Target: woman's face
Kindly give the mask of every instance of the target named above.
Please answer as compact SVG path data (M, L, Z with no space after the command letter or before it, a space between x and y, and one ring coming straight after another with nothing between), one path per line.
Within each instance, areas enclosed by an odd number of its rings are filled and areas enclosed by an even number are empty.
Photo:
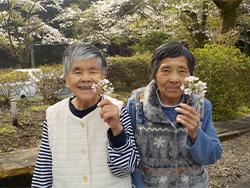
M159 92L159 97L162 103L161 104L174 106L180 103L182 99L183 92L180 88L183 82L185 86L188 82L184 81L185 77L191 76L190 75L187 59L183 56L179 56L181 57L171 58L166 58L162 60L161 60L159 69L158 70L156 74L156 81L158 86Z
M100 79L102 79L106 78L106 72L103 78L102 73L102 72L98 62L96 58L86 60L77 62L72 64L69 70L68 76L67 77L65 76L66 83L66 87L70 88L75 97L72 101L72 103L75 107L76 109L81 110L91 107L97 103L99 99L99 96L100 90L96 89L98 90L95 93L91 87L94 83L98 83Z

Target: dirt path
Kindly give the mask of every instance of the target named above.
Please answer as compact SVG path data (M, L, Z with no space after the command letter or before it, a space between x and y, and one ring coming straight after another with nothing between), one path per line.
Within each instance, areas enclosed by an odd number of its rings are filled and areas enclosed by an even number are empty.
M243 182L250 179L250 132L246 133L229 140L221 142L221 143L223 150L222 158L219 160L214 164L209 166L209 176L210 180L209 180L211 188L230 188L237 185L238 183Z

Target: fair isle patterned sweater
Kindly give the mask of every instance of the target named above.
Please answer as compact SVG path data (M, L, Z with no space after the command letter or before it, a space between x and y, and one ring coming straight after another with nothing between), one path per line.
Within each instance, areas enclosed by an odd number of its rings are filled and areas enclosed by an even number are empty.
M176 121L172 123L166 116L161 109L161 105L156 94L157 86L153 80L146 88L139 89L134 92L135 98L137 118L136 121L136 132L135 137L140 157L140 163L137 170L145 187L151 187L153 188L158 187L177 188L175 187L184 188L208 188L208 178L207 167L196 162L187 148L186 145L187 134L184 126ZM204 99L191 98L189 105L192 106L203 118L204 110ZM202 126L202 122L200 122L200 127Z

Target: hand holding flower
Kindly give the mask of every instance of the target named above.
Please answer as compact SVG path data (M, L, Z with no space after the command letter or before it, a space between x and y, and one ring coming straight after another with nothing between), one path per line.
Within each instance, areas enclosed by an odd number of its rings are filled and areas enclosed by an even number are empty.
M104 96L111 95L114 90L114 88L113 87L109 87L112 85L108 79L103 79L105 80L98 80L100 81L96 84L94 84L93 83L92 88L95 93L98 90L96 89L101 89L102 99L103 100L96 105L101 108L100 115L104 122L106 122L110 127L114 136L120 134L123 129L123 127L120 122L120 115L118 106L114 104L110 101L108 99L104 99Z
M106 122L110 127L112 131L114 137L115 136L119 134L120 134L123 129L123 127L120 122L120 115L118 106L114 104L110 101L107 99L105 99L100 102L99 102L97 106L100 107L101 107L100 115L104 122Z
M197 81L200 79L194 76L190 76L186 78L185 79L188 83L188 85L185 90L185 87L183 83L181 87L179 88L182 90L184 90L184 94L189 95L189 97L187 103L188 104L180 104L181 108L177 107L175 110L179 113L181 113L177 116L176 120L186 127L186 132L194 143L195 143L198 133L199 130L200 114L194 110L191 106L188 105L190 98L191 94L192 95L199 97L204 97L204 96L206 92L206 83L205 83L201 81Z
M174 109L179 113L181 114L177 115L177 116L176 120L186 127L186 132L192 140L194 144L195 143L198 133L199 130L200 114L197 112L190 106L186 104L182 103L181 105L180 103L181 108L178 107Z

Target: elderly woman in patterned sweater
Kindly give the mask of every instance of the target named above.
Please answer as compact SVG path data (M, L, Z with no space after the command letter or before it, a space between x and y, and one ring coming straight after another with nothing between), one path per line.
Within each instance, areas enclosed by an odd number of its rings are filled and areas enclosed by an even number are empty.
M88 187L105 188L109 187L118 188L127 188L132 186L130 174L134 171L139 162L138 152L135 143L130 119L127 111L123 106L122 102L110 97L103 100L99 88L95 93L91 86L98 83L99 80L106 78L106 60L99 50L93 46L88 44L80 44L78 45L73 45L64 52L63 61L63 68L66 85L73 92L74 96L64 100L48 108L46 114L46 119L43 126L43 133L41 145L34 172L32 180L32 187L75 188Z
M154 79L145 88L141 88L135 91L128 102L127 109L131 117L132 125L135 132L135 138L140 157L140 164L132 176L134 186L142 188L142 187L193 188L208 188L208 174L206 165L214 163L221 157L222 149L212 121L212 110L211 103L205 98L199 98L192 95L187 105L187 97L180 88L183 83L187 85L185 78L193 74L195 61L193 56L188 49L176 42L171 42L158 47L153 54L151 62L151 72Z

